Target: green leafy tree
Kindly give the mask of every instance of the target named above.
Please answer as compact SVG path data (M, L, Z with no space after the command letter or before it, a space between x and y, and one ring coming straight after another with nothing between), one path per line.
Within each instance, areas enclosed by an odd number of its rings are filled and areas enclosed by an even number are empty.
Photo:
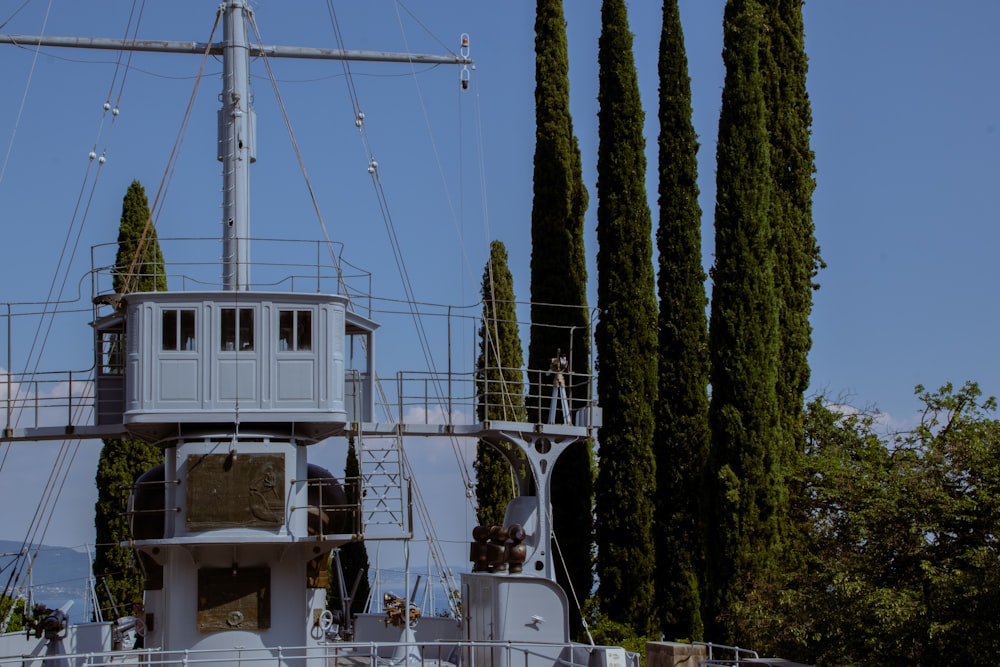
M652 224L644 182L646 169L643 132L644 115L641 105L624 0L605 0L602 4L602 28L599 43L600 85L597 236L598 302L600 317L595 333L600 368L599 397L605 414L600 436L599 466L596 487L596 518L598 595L601 614L644 635L657 627L654 609L653 499L655 494L654 435L654 407L657 397L657 307L652 255Z
M664 0L659 57L659 224L656 237L659 254L658 294L659 298L659 399L657 405L655 448L657 477L656 537L657 569L657 595L662 631L668 639L703 639L703 627L699 586L704 565L704 508L700 498L705 485L710 442L708 420L708 355L705 280L701 249L701 209L698 202L697 167L698 142L692 123L690 84L685 46L677 0Z
M144 472L163 462L163 451L140 440L130 439L105 440L100 454L96 476L98 498L95 508L95 548L93 571L98 582L107 581L107 590L101 582L96 587L98 602L104 618L113 617L116 606L120 615L128 615L133 601L142 601L143 575L137 564L137 560L129 547L120 545L129 541L131 533L127 511L127 501L136 479ZM108 589L112 597L108 598Z
M501 241L492 241L489 259L484 271L482 287L483 309L479 356L477 364L477 411L479 420L526 421L526 414L523 389L523 355L517 319L513 279L509 269L507 250ZM506 507L514 494L513 474L527 475L526 467L513 470L509 457L513 455L513 446L508 443L506 455L487 442L479 441L475 463L476 477L477 514L479 523L486 526L503 525Z
M572 410L582 407L590 396L589 384L591 347L584 234L584 219L589 197L583 184L581 158L569 108L568 50L562 0L537 0L535 30L536 80L535 96L536 136L533 171L531 286L531 329L529 347L530 384L529 418L536 423L546 422L550 390L546 374L558 349L568 353L570 368L567 385ZM558 551L565 568L557 568L557 581L582 604L593 586L593 486L593 452L590 440L567 449L555 464L551 479L553 523ZM578 605L571 604L570 627L575 635L581 629Z
M755 586L764 586L780 570L781 530L787 496L785 492L777 393L778 305L774 285L773 231L769 223L771 176L763 78L760 63L764 25L762 5L756 0L727 0L724 16L724 61L726 68L717 146L717 184L715 218L715 257L709 338L711 395L709 417L712 434L711 470L713 484L706 486L710 510L704 607L707 637L716 642L745 645L737 633L739 605Z
M343 592L349 595L356 580L359 585L351 601L350 614L364 613L370 592L369 573L370 563L365 542L360 540L347 543L340 547L340 559L347 591ZM350 439L348 449L344 477L349 507L356 508L360 506L360 466L354 441ZM334 571L328 579L327 606L332 610L341 608L342 593L340 589L339 576ZM358 518L353 512L349 522L351 532L356 532Z
M100 454L96 476L98 498L95 508L95 548L93 571L97 579L107 581L107 588L102 584L97 586L98 601L102 612L106 617L114 614L113 606L117 604L120 615L129 613L131 602L142 599L143 577L130 548L119 546L130 539L131 533L126 512L128 496L137 478L147 470L163 462L163 455L160 449L137 439L105 440ZM138 181L133 181L124 197L119 231L118 248L114 273L114 288L120 293L132 291L165 291L167 286L164 261L153 226L144 189Z
M977 385L969 383L958 389L947 385L933 392L917 387L924 410L918 427L893 435L882 434L877 414L815 400L805 410L806 445L793 474L804 491L793 499L792 513L806 528L800 532L805 566L791 571L770 590L759 590L745 603L755 611L744 615L743 633L762 650L818 665L864 664L877 654L879 664L901 666L993 664L1000 655L1000 632L996 612L1000 605L1000 553L997 548L1000 519L1000 422L995 418L996 400L983 398Z
M0 625L6 622L5 629L6 632L19 632L25 629L26 604L24 599L20 597L12 597L5 595L0 595Z

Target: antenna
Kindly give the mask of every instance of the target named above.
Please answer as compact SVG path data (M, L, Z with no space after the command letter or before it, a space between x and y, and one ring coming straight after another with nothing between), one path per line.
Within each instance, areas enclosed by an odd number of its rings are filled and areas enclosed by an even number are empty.
M223 166L223 286L226 291L249 290L250 275L249 218L249 168L254 159L254 119L249 86L249 51L247 23L250 11L244 0L227 0L221 9L224 13L223 76L222 107L219 112L219 141Z

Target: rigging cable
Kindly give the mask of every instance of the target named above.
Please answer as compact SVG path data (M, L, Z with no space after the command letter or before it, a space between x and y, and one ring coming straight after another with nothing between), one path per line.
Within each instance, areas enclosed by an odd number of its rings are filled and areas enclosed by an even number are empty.
M431 139L431 146L438 172L442 177L442 186L445 191L445 197L458 238L463 267L468 271L469 262L460 224L453 205L453 199L444 172L440 153L430 131L430 122L423 96L416 74L414 63L410 62L410 69L422 115ZM409 299L415 303L416 301L393 222L388 210L388 202L381 181L376 172L372 176L380 204L383 208L385 221L397 262L404 288ZM446 394L440 384L438 371L430 350L430 345L419 312L414 310L413 315L419 338L428 367L434 378L433 384L440 398ZM474 510L471 491L474 487L471 475L468 470L469 466L463 451L455 438L451 438L452 446L467 491L466 496ZM396 15L405 49L409 51L408 41L398 9L401 4L397 1L394 5L397 9ZM449 423L453 416L449 414L447 416Z
M21 552L26 554L34 544L35 552L26 560L19 560L5 586L5 594L9 595L21 581L29 580L40 549L43 544L56 507L67 482L69 472L79 451L81 442L64 440L60 445L56 460L56 464L49 476L30 524L29 531L22 542ZM90 382L86 382L84 391L74 413L70 419L73 424L93 413L93 405L87 401L89 392L94 385Z
M17 133L27 100L27 96L34 76L38 58L40 53L40 49L35 48L33 57L14 124L7 148L2 166L0 166L0 184L2 184ZM47 5L42 24L41 35L45 34L49 17L52 9L52 0ZM0 28L5 27L9 21L27 5L27 0L4 23Z
M333 251L333 243L322 215L311 180L308 175L299 145L295 137L291 122L278 87L269 59L266 54L266 49L261 48L261 57L266 69L287 131L315 213L336 273L339 288L347 292L339 257ZM263 46L263 41L254 15L250 14L251 25L258 45Z
M85 172L70 221L70 226L64 241L42 313L25 363L24 378L34 377L40 364L43 351L54 324L54 318L62 299L69 276L70 268L75 257L96 189L110 143L111 135L110 128L104 139L104 146L98 159L97 147L103 133L109 110L112 118L111 127L118 115L118 105L111 109L110 96L118 76L119 67L116 67L103 108L103 112L98 127L97 137L90 152L88 166ZM127 41L137 0L133 0L133 11L130 15L123 41ZM81 204L90 181L90 190L81 216ZM67 254L70 239L75 227L76 235L71 251ZM98 166L94 173L93 180L89 181L91 169L96 158ZM57 297L52 298L61 274L62 278ZM28 369L32 364L34 358L34 365L29 374ZM47 310L50 304L54 306L51 311ZM120 101L122 88L118 88ZM44 327L45 333L41 333Z
M0 23L0 30L4 29L13 18L19 13L29 4L30 4L31 0L24 0L21 5L10 14L7 19Z
M137 266L141 268L139 263L144 244L152 238L152 232L162 210L161 200L165 198L179 159L180 150L192 115L200 84L204 76L205 66L208 60L215 35L222 17L222 8L217 11L211 32L205 47L192 90L159 184L138 244L125 274L126 278L121 289L123 294L138 281Z
M284 121L318 221L336 270L339 285L347 292L339 259L332 251L333 244L320 209L297 141L273 71L265 54L261 56L269 76ZM424 502L418 486L414 482L412 486L418 513L421 517L421 522L425 529L433 534L433 528ZM450 572L442 556L436 546L437 540L436 535L429 535L429 551L442 573ZM363 127L363 116L357 103L356 91L348 69L345 64L346 77L349 87L359 129ZM251 13L251 23L255 37L259 44L264 44L254 17ZM401 446L399 450L406 466L410 467ZM448 600L453 612L457 611L454 605L454 600L449 596ZM457 582L452 578L448 585L457 590ZM378 391L384 391L382 384L378 383ZM412 295L407 304L413 304ZM441 575L447 578L447 573Z
M359 102L350 69L345 61L343 65L358 129L368 164L368 169L392 249L425 363L432 374L432 385L439 399L443 398L446 394L440 382L440 375L437 371L426 330L420 313L416 306L417 302L385 193L363 121L364 117ZM418 512L422 513L422 525L427 532L428 548L439 563L443 576L448 577L442 558L437 552L439 542L434 534L433 523L429 521L419 488L404 450L401 445L400 450L412 478ZM464 455L457 439L453 435L449 439L461 473L467 501L474 510L471 495L472 481ZM336 14L329 0L327 4L339 48L345 47ZM442 172L441 162L435 145L432 139L439 172ZM385 399L384 387L377 382L377 389ZM428 124L426 111L421 97L421 105L424 110L424 119ZM449 414L445 416L450 424L454 415ZM415 79L414 67L411 61L411 74ZM449 604L455 610L450 597ZM452 206L452 216L454 221L454 210ZM449 194L448 201L450 206L451 198Z
M52 323L51 319L54 317L55 309L50 311L49 308L52 304L52 293L58 280L58 276L62 269L63 261L65 257L66 248L74 226L76 217L90 171L91 161L88 165L81 188L80 192L77 197L76 206L70 228L70 232L67 235L59 261L57 270L53 275L53 281L41 314L38 327L36 331L25 367L25 371L21 375L22 378L28 378L27 367L31 365L31 358L38 340L37 332L41 330L47 314L50 316L49 330L51 330ZM69 444L64 441L57 455L57 463L50 473L38 505L37 504L35 514L31 525L38 527L39 523L39 517L47 511L51 497L51 490L55 485L55 481L63 469L67 454ZM39 51L37 48L33 57L29 77L22 98L17 119L17 123L19 123L27 99L27 95L37 62ZM3 170L0 170L0 181L6 168L16 134L16 123L14 132L11 137L6 156L4 161ZM47 7L45 17L43 21L42 34L44 34L51 9L51 1ZM8 449L0 463L0 471L7 459L11 446L8 444ZM40 362L40 351L39 356L31 373L31 377L34 377ZM24 409L23 404L18 410L18 416L15 424L19 421ZM14 578L24 566L22 564L21 568L17 568L12 572L11 577ZM78 445L73 451L70 462L74 459L78 449ZM20 387L23 383L23 379L19 384L18 390L15 394L15 396L21 393ZM5 590L9 591L11 580L9 580ZM14 397L8 396L7 401L15 401ZM52 514L49 510L49 517L46 526L51 519ZM59 489L65 482L65 477L63 477ZM65 286L66 278L64 276L63 283L63 289ZM57 301L54 308L58 308L59 303ZM25 539L25 544L29 543L29 539ZM7 373L11 373L11 369L8 369ZM31 557L32 564L35 557ZM25 395L25 403L28 397Z
M69 271L76 254L97 186L110 144L111 136L111 128L104 138L104 145L98 158L97 147L104 132L104 126L110 111L112 130L119 115L119 106L124 88L125 75L122 76L117 99L113 108L110 101L121 66L120 54L103 106L103 112L98 128L98 132L89 156L90 160L84 177L71 220L70 228L64 243L46 302L52 302L52 295L60 272L63 277L54 308L49 314L43 313L29 352L25 371L31 362L40 333L47 316L48 323L41 345L38 350L35 365L30 374L33 377L37 369L54 322L55 313L62 298L69 275ZM87 184L91 166L96 157L98 164L82 216L77 223L77 217L80 212L80 202ZM122 41L127 42L135 13L137 0L133 0L132 8ZM67 259L66 253L68 242L75 226L77 231L73 247ZM136 20L132 38L134 40L142 13L141 7ZM127 62L131 63L131 51ZM65 260L65 273L62 267Z
M75 255L90 206L92 202L101 168L104 163L104 152L102 154L79 225L75 224L80 208L80 203L95 152L92 151L83 185L77 199L71 226L59 262L59 269L54 277L41 317L22 377L33 377L36 373L41 360L41 354L54 323L54 318L68 279L69 268ZM64 441L57 457L57 464L51 472L31 523L34 527L24 541L26 545L35 542L41 525L45 525L36 543L40 544L46 533L55 511L55 506L65 485L68 474L79 448L79 441L75 442L71 455L67 453L70 445L69 441ZM199 71L185 115L171 154L154 203L155 208L165 190L175 167L181 141L193 108L193 104L209 53L210 46L221 16L217 13L211 36L205 51ZM58 273L63 271L62 267L68 243L74 226L78 229L70 258L67 262L58 298L55 302L56 308L50 310L49 305L53 303L52 295L58 280ZM133 271L142 248L140 241L128 273L132 277ZM42 341L35 358L34 367L29 375L27 369L35 352L40 337ZM147 222L141 239L146 239L152 220L152 214ZM120 101L125 80L123 75L119 90L118 100ZM44 336L40 336L46 317L48 321ZM29 573L37 554L37 549L28 566ZM85 383L88 392L92 387L92 382ZM112 125L117 114L117 107L114 108ZM110 105L105 103L105 119ZM82 403L77 405L77 411L84 409ZM18 423L23 412L23 405L18 415ZM75 417L79 419L83 417L78 413ZM71 416L71 423L77 422ZM108 143L104 143L106 152ZM7 588L12 584L9 580ZM106 141L110 141L110 134Z

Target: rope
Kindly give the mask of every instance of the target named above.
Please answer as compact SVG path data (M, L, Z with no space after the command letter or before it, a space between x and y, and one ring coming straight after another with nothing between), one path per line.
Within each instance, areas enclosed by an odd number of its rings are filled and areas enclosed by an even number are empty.
M161 210L160 205L161 198L165 198L171 180L174 173L187 127L191 117L198 90L204 74L205 67L222 14L221 7L217 12L210 35L207 41L192 90L179 128L156 193L141 235L127 271L120 293L127 293L139 279L135 269L139 264L145 244L151 237L151 231L154 226L154 220L158 219Z
M406 298L406 303L412 319L426 366L432 372L433 380L432 384L438 398L443 398L445 394L440 382L430 346L428 335L421 316L393 219L364 122L364 118L351 71L346 61L342 61L345 79L361 142L376 198ZM438 547L440 541L436 534L419 487L400 439L400 449L405 465L410 473L415 505L428 539L429 554L435 562L442 577L453 590L457 589L457 585ZM468 491L474 487L466 459L456 437L449 438L467 492L466 497L471 508L475 510L471 495ZM335 10L329 0L327 6L338 47L345 47ZM432 144L439 173L443 173L440 157L432 137ZM386 405L384 386L377 381L377 390ZM426 108L421 97L421 102L425 123L429 126ZM454 613L458 611L450 594L448 602ZM451 204L452 198L449 193L447 197L454 222L455 212ZM411 76L416 79L414 66L411 62ZM464 243L462 243L462 257L466 258ZM446 415L450 423L452 415Z
M333 250L333 243L318 203L314 188L308 174L300 148L291 125L291 122L269 60L265 53L266 49L261 48L262 59L278 103L282 118L287 131L315 213L318 222L328 251L337 274L338 288L347 293L347 288L339 258ZM258 45L264 46L254 15L251 13L251 25Z
M31 85L36 67L39 54L39 50L35 49L28 77L23 91L14 126L10 137L2 166L0 166L0 184L2 184L12 150L14 142L27 99L27 95ZM40 34L44 35L52 7L52 0L50 1L46 8L46 12L44 17ZM26 0L0 27L0 29L6 26L9 21L27 5L30 0Z
M13 569L5 587L5 594L9 597L22 581L29 580L41 546L44 542L66 483L81 444L79 440L74 441L64 440L60 446L55 465L47 480L31 521L29 531L22 542L21 553L26 553L31 544L37 545L34 552L28 560L20 560L17 566ZM93 407L87 400L92 397L93 383L91 374L84 383L85 389L71 417L72 423L80 423L92 415Z
M96 189L110 137L109 133L96 170L84 203L85 194L96 152L92 151L76 201L69 231L65 239L28 356L22 377L33 378L37 372L41 356L53 327L55 314L67 284L69 268L75 255ZM50 473L31 522L31 527L23 545L42 543L53 518L56 505L65 486L69 471L79 449L79 442L71 443L64 441L60 448L55 465ZM183 132L191 113L194 98L208 54L206 49L181 130L170 159L172 163L175 159ZM12 582L23 576L26 569L29 574L38 553L36 548L34 555L24 564L13 571L5 589L9 592ZM150 215L129 271L131 277L152 220ZM157 196L157 202L174 167L169 163ZM83 418L81 411L93 408L83 407L82 400L71 419L75 422ZM111 104L106 103L98 133L99 138ZM123 75L119 88L118 101L122 99L125 80ZM92 387L92 372L84 381L88 392ZM117 68L109 91L113 90L118 74ZM72 248L67 253L75 227L76 233ZM112 112L112 127L117 113L117 105ZM212 33L213 37L219 21L218 14ZM15 425L19 423L23 410L18 413ZM58 283L58 297L53 298Z

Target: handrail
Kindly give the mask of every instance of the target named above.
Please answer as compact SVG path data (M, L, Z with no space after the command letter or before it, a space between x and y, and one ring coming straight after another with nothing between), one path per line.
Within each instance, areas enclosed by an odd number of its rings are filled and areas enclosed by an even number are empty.
M0 667L56 667L67 664L77 664L86 667L109 664L142 664L149 667L233 664L248 665L262 664L298 667L324 660L328 664L339 659L349 660L356 666L366 663L372 667L389 667L394 665L435 666L460 663L467 667L492 667L496 665L521 665L544 664L562 667L589 667L593 653L624 650L618 647L565 643L447 640L425 642L415 641L383 642L347 642L330 639L313 646L283 646L224 649L191 649L180 651L166 651L156 648L26 657L19 655L0 656ZM638 667L638 654L626 653L626 667ZM488 652L489 656L476 656L482 652Z
M600 427L596 411L596 401L594 389L595 375L565 372L567 401L570 411L570 420L566 419L559 404L551 411L552 401L556 400L555 389L550 382L530 383L524 382L507 384L500 380L487 380L483 377L504 377L508 372L525 378L529 373L529 369L491 368L484 371L441 373L425 371L399 371L393 379L379 379L384 384L395 384L394 391L387 391L385 395L395 397L395 405L384 405L389 414L395 415L399 423L405 423L404 415L422 411L425 423L442 423L450 427L484 420L478 415L506 415L485 419L523 423L566 423L577 426ZM530 419L531 406L539 406L537 422Z
M708 667L729 667L738 666L749 660L759 660L758 652L737 646L732 646L707 642L702 642L696 641L692 644L706 647L708 651L708 658L697 661L699 666ZM730 657L716 657L715 653L720 651Z

